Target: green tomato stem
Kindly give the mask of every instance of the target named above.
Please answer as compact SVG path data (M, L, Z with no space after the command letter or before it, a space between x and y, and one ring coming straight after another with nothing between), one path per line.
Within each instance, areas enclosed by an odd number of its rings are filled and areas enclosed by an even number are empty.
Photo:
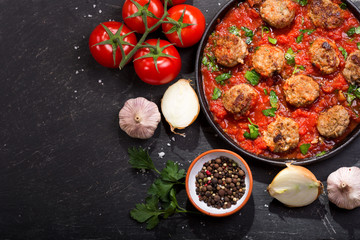
M158 22L151 27L149 28L147 25L147 15L146 11L143 11L143 20L145 27L145 31L144 33L138 42L130 52L126 55L124 54L124 50L122 45L120 43L119 46L120 47L122 54L122 59L119 65L119 67L120 71L133 56L138 50L138 49L143 48L142 44L146 39L150 32L152 31L160 25L165 22L164 20L167 16L168 15L167 8L167 4L169 0L165 0L164 3L164 13L163 15Z

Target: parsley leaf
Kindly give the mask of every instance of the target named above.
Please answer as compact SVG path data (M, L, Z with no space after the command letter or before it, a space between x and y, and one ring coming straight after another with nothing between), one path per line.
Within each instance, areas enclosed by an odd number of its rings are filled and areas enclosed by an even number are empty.
M353 27L351 28L346 32L349 37L350 37L355 34L360 34L360 27Z
M270 93L270 98L269 96L270 102L271 107L277 109L278 107L278 97L275 92L276 91L271 90Z
M143 149L130 148L128 151L130 156L130 160L129 163L135 168L144 168L144 166L156 171L160 175L149 188L148 193L149 196L146 198L145 203L136 204L135 208L130 211L130 214L132 218L141 223L147 222L147 229L151 229L158 225L159 221L159 217L166 218L178 212L190 212L185 209L180 207L176 199L176 192L174 186L179 184L184 185L185 169L179 169L180 166L171 161L168 161L165 168L160 172L153 167L153 164L147 152Z
M268 93L267 89L264 89L264 94L267 95L268 95Z
M302 144L300 147L300 152L304 155L306 155L308 152L309 147L310 149L311 144L307 143L309 144Z
M160 175L162 180L172 182L176 182L185 177L186 175L184 168L179 170L179 165L175 163L172 161L167 161L166 166L161 172Z
M323 151L321 152L316 154L317 157L319 157L324 155L328 152L324 151Z
M159 172L155 167L152 160L149 155L148 152L141 148L136 149L138 148L133 147L128 149L128 153L130 157L130 158L129 162L132 167L132 168L139 169L145 169L154 170L159 173Z
M217 100L220 96L221 98L222 93L220 89L216 87L215 87L213 91L213 94L211 99L213 100Z
M154 181L154 182L150 187L147 194L159 197L161 201L165 202L169 202L170 201L169 197L169 193L172 188L173 188L174 184L175 183L163 181L161 178L159 178Z
M159 201L157 197L153 196L149 198L147 198L146 203L136 204L136 207L130 211L130 214L132 218L141 223L146 222L147 222L147 229L149 230L155 227L159 222L159 215L163 214L164 212L165 211L159 209L158 207Z
M202 60L202 64L207 67L208 70L211 70L211 72L215 71L219 71L219 68L216 62L215 57L210 55L211 54L207 54L205 55L204 55Z
M347 5L344 3L340 3L339 5L341 9L346 10L347 9Z
M302 6L306 6L308 2L308 0L296 0L296 2L300 4Z
M260 77L260 76L254 69L250 71L247 71L244 76L248 80L251 85L255 86L259 83Z
M239 37L241 36L240 33L240 29L238 29L234 24L232 27L231 25L228 29L228 30L230 33L235 35Z
M295 66L294 70L292 74L294 74L300 71L301 70L305 70L305 67L301 65L295 65Z
M275 108L272 108L268 109L262 110L262 113L266 116L275 117L276 115L275 113L277 109Z
M230 72L229 73L225 73L221 74L216 77L215 78L215 79L218 84L225 85L225 81L231 78L231 76L232 76Z
M285 58L287 62L287 64L291 65L291 66L295 65L295 54L293 50L291 49L293 48L289 48L285 54Z
M247 132L247 131L243 134L245 138L254 140L255 139L260 135L259 130L259 129L258 125L256 125L251 122L250 118L248 118L248 119L250 123L249 125L248 123L249 131L251 132Z
M302 42L304 35L302 32L295 40L297 44L298 42L298 44Z
M345 61L348 55L347 51L342 47L341 46L338 48L342 53L343 54Z
M277 41L277 39L268 37L268 41L274 45L276 45Z
M254 32L248 28L244 27L241 27L241 28L245 33L245 35L247 38L245 42L247 43L245 44L250 44L252 42L254 34Z
M315 31L317 30L315 29L300 29L299 31L303 33L308 33L306 34L310 35Z
M357 46L360 51L360 42L357 42Z
M264 33L269 33L269 31L270 31L268 27L264 26L262 26L261 29L261 37L263 37L263 33L266 32Z

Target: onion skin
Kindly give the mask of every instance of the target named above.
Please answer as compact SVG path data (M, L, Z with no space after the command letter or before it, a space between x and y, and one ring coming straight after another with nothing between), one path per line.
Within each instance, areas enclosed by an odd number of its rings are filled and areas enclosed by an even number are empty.
M267 189L270 195L289 207L302 207L310 204L317 199L319 195L323 192L323 186L321 182L317 180L314 174L306 168L299 166L292 165L288 163L286 168L279 172L275 177L272 182Z
M343 209L351 210L355 208L360 206L360 168L356 167L342 167L337 170L329 175L327 181L327 188L329 201L333 203L340 208L345 208Z

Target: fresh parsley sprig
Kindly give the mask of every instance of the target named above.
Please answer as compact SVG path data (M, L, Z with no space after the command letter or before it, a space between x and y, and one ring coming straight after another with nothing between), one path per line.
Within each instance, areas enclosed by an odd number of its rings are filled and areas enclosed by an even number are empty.
M150 230L157 226L161 218L165 219L177 213L189 213L191 212L179 206L176 197L175 185L184 185L184 179L186 175L185 169L179 169L179 165L170 160L166 162L166 167L160 172L155 166L147 151L141 148L129 148L128 151L130 159L129 162L133 168L140 169L145 169L152 170L159 174L159 176L150 187L148 191L148 196L145 201L145 203L136 204L135 208L130 211L130 216L135 220L141 223L147 223L147 229Z

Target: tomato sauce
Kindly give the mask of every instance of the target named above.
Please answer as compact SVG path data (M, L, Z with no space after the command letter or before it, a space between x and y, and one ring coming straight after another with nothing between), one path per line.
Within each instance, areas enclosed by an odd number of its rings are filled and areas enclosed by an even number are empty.
M310 59L309 48L313 41L319 37L330 39L334 41L338 47L344 48L349 54L358 49L357 44L360 40L360 34L354 34L351 38L345 33L352 27L359 27L359 22L349 10L345 10L344 23L338 28L331 30L316 28L308 15L308 6L303 7L297 4L295 18L290 26L283 29L275 29L265 24L258 11L250 6L248 2L244 2L230 10L224 18L220 20L213 34L209 36L207 44L204 50L204 56L212 55L212 50L216 36L228 33L231 26L246 27L254 32L252 43L247 46L253 49L264 44L269 44L268 37L277 39L276 47L281 48L285 54L290 47L295 54L296 65L301 65L305 69L297 69L299 74L310 75L320 86L320 95L314 103L307 107L296 108L287 103L282 89L285 79L280 76L268 78L261 77L259 84L254 87L260 96L256 105L247 116L236 117L224 108L221 97L215 100L212 99L214 88L218 88L223 93L235 85L242 83L248 83L244 76L246 72L252 70L251 58L254 51L249 51L244 63L229 69L218 65L218 70L211 69L203 64L201 68L205 93L209 107L214 119L227 134L242 148L252 153L272 158L297 159L307 158L331 149L355 128L359 122L360 103L359 99L354 100L350 107L343 94L347 92L349 85L342 74L345 64L345 58L339 50L340 64L336 72L325 76L315 67L311 63ZM283 153L274 153L268 149L262 137L268 126L271 122L275 121L275 117L264 116L262 110L270 108L269 94L272 89L278 97L278 109L275 114L291 118L298 123L300 140L297 147L289 152ZM350 116L350 124L345 133L338 138L330 139L321 137L316 127L318 114L336 104L341 104L347 109ZM260 136L253 140L244 137L244 133L249 130L249 119L259 127ZM216 82L215 78L223 73L229 72L230 70L233 76L223 85ZM311 34L303 33L303 40L298 44L295 39L301 34L300 29L316 29ZM285 63L284 71L289 78L293 74L295 67ZM300 148L301 144L310 144L310 148L305 155L301 153ZM266 26L270 31L262 31L262 26ZM332 1L338 5L342 1Z

